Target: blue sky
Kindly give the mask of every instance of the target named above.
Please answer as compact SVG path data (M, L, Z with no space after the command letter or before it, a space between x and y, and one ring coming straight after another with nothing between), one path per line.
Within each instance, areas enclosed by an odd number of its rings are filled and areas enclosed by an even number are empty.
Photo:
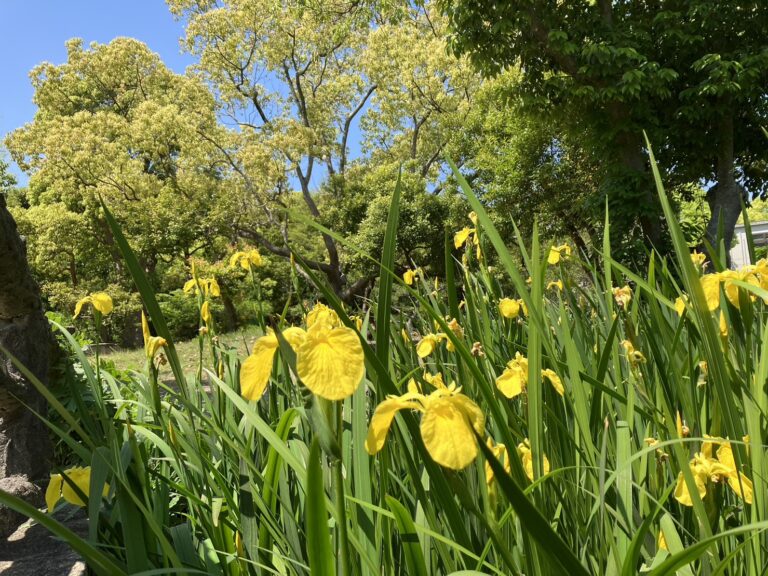
M27 73L43 60L59 64L66 60L65 41L73 37L82 37L87 45L92 41L105 43L120 35L140 39L161 56L166 65L180 73L192 62L191 56L181 53L178 41L184 32L182 24L174 20L163 0L0 0L0 70L2 81L0 92L0 141L9 132L34 118L35 108L32 102L33 92ZM27 181L13 165L14 174L23 182Z

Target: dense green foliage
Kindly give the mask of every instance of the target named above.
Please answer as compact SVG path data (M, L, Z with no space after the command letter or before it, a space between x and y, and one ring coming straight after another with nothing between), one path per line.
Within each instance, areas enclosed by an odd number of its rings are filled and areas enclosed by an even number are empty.
M535 107L546 108L571 125L569 132L586 136L587 147L601 159L605 169L600 189L608 200L617 229L625 236L635 223L641 223L646 238L661 247L661 216L644 156L641 130L648 131L651 141L666 152L661 160L668 183L680 184L693 182L716 183L708 198L713 213L707 235L713 243L721 216L728 245L739 213L742 183L751 197L765 194L765 143L759 131L766 118L765 84L768 77L768 6L761 2L702 0L679 2L627 2L570 0L557 3L538 1L488 3L474 0L444 0L439 3L451 21L453 50L466 55L490 74L519 64L523 71L520 91Z

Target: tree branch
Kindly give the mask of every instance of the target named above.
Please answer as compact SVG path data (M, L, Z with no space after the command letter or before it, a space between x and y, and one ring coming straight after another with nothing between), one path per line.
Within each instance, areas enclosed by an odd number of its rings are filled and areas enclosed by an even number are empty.
M377 84L373 84L365 93L357 105L345 119L342 136L341 151L341 155L339 163L339 173L344 174L346 165L347 153L347 143L352 121L365 105L367 101L377 88Z

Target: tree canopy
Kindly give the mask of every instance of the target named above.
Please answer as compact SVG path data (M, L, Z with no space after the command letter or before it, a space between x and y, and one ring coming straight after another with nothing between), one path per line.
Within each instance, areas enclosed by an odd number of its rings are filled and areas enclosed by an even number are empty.
M753 195L765 193L765 145L756 136L765 117L765 86L768 75L768 6L761 2L697 0L653 3L569 0L556 3L537 1L490 3L468 0L441 0L441 5L452 26L451 46L457 54L468 54L474 63L489 75L518 64L524 74L520 89L527 98L577 122L571 129L591 134L592 145L610 165L602 186L623 235L631 228L632 221L641 221L646 238L659 245L661 229L643 150L642 131L646 131L658 151L657 155L672 182L716 181L709 195L712 217L709 229L711 241L722 215L728 242L740 208L740 182L747 185Z

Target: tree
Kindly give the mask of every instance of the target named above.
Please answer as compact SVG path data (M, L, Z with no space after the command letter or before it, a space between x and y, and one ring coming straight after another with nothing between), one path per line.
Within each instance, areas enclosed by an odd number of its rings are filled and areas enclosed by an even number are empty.
M53 276L64 273L74 286L78 283L80 267L90 269L86 277L125 282L119 255L101 211L100 202L102 198L115 214L148 273L156 280L157 264L183 259L209 246L233 211L233 198L223 192L226 168L216 164L210 145L197 134L214 134L220 130L212 98L204 85L193 78L173 74L143 43L121 37L105 45L93 44L87 50L78 39L67 42L68 59L64 65L42 64L31 72L38 109L33 121L12 133L6 141L13 158L31 175L26 199L31 208L20 220L36 232L33 252L38 268Z
M485 84L476 96L472 109L450 148L451 156L463 159L466 174L485 203L493 207L491 215L503 236L513 238L516 225L524 237L530 237L535 221L542 237L556 241L568 237L583 253L590 253L594 245L599 248L605 208L599 201L599 185L603 167L581 137L570 132L559 117L538 113L527 106L517 97L511 97L520 81L520 71L511 68Z
M203 3L191 0L169 0L172 12L186 21L185 46L200 59L194 69L215 93L221 116L234 128L223 142L211 139L244 187L242 216L235 224L240 235L287 259L291 253L290 215L286 201L296 186L311 218L345 234L356 235L370 203L360 203L360 193L370 200L391 194L399 164L418 175L422 195L431 182L436 193L442 150L469 103L479 79L466 62L447 55L439 16L431 7L401 6L375 11L371 4L330 0L315 2L260 0L233 0ZM337 294L347 301L368 288L376 277L344 260L345 252L329 234L320 234L326 257L306 260L308 267L323 273ZM362 129L365 157L351 158L352 142ZM352 227L339 231L339 222L353 223ZM374 173L388 179L374 182ZM352 271L360 276L350 280Z
M488 74L519 63L523 72L522 92L529 98L552 107L563 116L585 124L593 135L592 148L604 156L609 168L603 185L615 222L625 235L638 219L647 238L657 246L661 239L661 226L645 159L641 130L647 130L672 181L716 179L717 185L710 193L712 215L709 230L717 229L722 214L727 240L731 237L739 200L738 180L742 174L761 194L766 181L750 167L763 165L764 150L751 135L758 127L754 120L765 117L765 87L768 51L768 6L761 2L681 1L667 1L659 3L567 0L555 3L533 0L490 4L473 0L443 0L441 4L452 25L452 47L457 53L466 54Z

